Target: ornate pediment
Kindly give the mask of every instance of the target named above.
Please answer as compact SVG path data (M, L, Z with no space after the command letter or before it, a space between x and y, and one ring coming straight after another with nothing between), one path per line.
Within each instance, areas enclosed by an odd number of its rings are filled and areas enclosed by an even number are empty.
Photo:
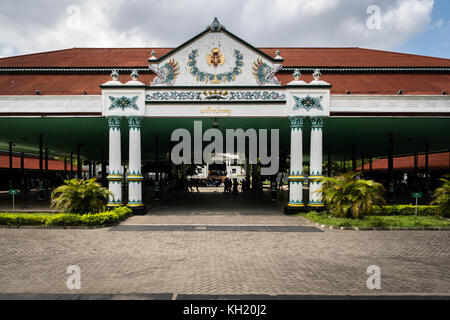
M280 85L275 73L281 69L283 60L279 55L274 59L231 33L215 18L213 22L205 31L158 59L153 53L149 61L151 70L157 75L150 85L159 86L209 86L213 85L224 86L249 86Z

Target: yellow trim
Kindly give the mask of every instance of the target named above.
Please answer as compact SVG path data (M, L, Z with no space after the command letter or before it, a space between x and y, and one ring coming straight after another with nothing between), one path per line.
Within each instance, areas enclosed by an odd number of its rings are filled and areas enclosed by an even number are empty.
M300 204L296 205L297 204L293 205L295 204L288 204L288 206L293 207L304 207L305 205L304 204Z
M125 206L132 207L141 207L144 205L142 204L128 204Z
M130 181L140 181L144 179L144 177L142 176L127 176L127 180Z
M324 176L310 176L309 179L320 179L324 178Z
M122 204L108 204L105 206L110 207L119 207L124 205Z
M107 180L116 181L120 181L122 180L122 176L120 175L109 175L108 177L107 175Z
M313 207L323 207L326 205L322 204L308 204L308 206Z

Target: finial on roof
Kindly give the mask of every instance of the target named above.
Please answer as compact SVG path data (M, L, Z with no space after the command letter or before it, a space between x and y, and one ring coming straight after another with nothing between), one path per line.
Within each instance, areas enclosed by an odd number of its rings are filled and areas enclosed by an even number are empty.
M151 60L157 60L156 54L154 50L152 50L151 55L152 56L148 59Z
M314 69L314 71L312 75L314 79L314 80L309 83L310 85L325 86L329 86L330 84L322 80L321 79L322 74L320 70L320 69L316 68L318 69Z
M110 75L113 81L118 81L119 77L119 74L117 70L113 70L111 74Z
M313 72L313 77L315 81L319 81L322 75L322 74L319 69L315 69L314 74Z
M133 81L137 81L139 77L138 71L135 69L133 69L131 75L131 77Z
M281 50L276 50L275 55L275 60L284 60L281 56L280 51Z
M215 17L211 25L208 26L207 29L210 29L211 32L221 32L223 28L224 30L225 28L219 21L217 17Z
M299 81L301 77L301 74L300 69L295 69L292 75L295 81Z

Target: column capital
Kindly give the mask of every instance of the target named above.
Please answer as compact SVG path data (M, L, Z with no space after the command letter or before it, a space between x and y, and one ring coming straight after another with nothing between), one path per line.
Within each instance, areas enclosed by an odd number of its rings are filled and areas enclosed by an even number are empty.
M113 128L120 129L120 127L122 119L118 117L108 117L107 119L109 127L115 129Z
M130 117L128 118L127 118L129 126L130 131L131 130L135 129L139 130L141 128L141 124L143 119L138 117Z
M311 129L322 129L324 125L325 118L310 118L309 121L310 121Z
M299 130L303 128L303 126L304 118L300 117L291 117L290 119L289 117L290 125L291 129L294 130L298 129Z

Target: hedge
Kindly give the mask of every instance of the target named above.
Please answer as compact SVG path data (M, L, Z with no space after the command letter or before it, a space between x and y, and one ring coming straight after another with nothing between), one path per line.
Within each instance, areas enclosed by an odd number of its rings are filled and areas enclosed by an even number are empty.
M128 207L121 207L113 210L94 214L85 214L81 215L73 214L67 214L63 213L57 214L21 213L0 213L0 225L17 226L27 225L30 226L35 226L39 225L44 226L99 226L116 224L130 216L132 212Z
M416 205L391 205L393 206L375 207L374 208L372 215L385 216L404 215L402 216L412 215L416 215ZM437 206L430 206L422 205L417 207L417 212L419 216L427 216L436 215L437 210Z

